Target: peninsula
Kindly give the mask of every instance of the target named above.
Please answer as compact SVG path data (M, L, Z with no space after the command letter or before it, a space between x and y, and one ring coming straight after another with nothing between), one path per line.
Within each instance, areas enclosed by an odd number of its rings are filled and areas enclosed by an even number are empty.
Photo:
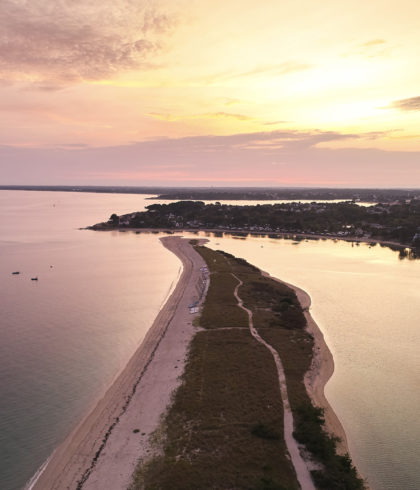
M139 349L94 409L56 450L47 464L29 485L28 489L102 489L107 490L167 488L174 490L221 488L287 490L333 488L347 490L366 488L348 456L344 431L323 395L323 387L333 371L333 361L320 332L308 313L310 301L305 293L268 276L242 259L204 247L202 241L170 236L161 239L162 243L179 257L183 265L182 275L175 289L156 319Z

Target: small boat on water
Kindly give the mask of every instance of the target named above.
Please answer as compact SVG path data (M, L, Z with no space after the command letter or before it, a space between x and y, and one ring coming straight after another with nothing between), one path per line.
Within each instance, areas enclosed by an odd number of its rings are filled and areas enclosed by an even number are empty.
M21 273L19 271L16 271L12 272L12 275L18 275Z
M34 277L30 279L33 281L38 281L38 277Z

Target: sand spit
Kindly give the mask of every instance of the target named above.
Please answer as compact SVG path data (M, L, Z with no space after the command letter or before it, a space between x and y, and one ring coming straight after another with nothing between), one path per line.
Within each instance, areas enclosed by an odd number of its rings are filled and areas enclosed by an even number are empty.
M206 264L185 238L177 237L165 237L161 239L164 246L177 255L183 263L183 271L175 289L159 313L140 346L119 376L93 410L55 451L44 470L31 485L32 490L96 489L109 490L127 489L138 460L147 456L149 451L148 436L158 427L160 419L170 401L172 393L179 384L178 377L182 374L188 346L194 331L192 324L193 315L189 313L188 305L198 297L197 285L203 280L200 268Z
M160 238L164 246L177 255L183 265L183 271L176 287L156 318L142 343L119 376L93 410L55 451L43 470L39 472L26 489L37 490L85 489L90 490L122 490L128 487L138 461L147 459L153 454L149 437L159 426L162 417L171 401L171 395L179 385L186 359L188 347L195 331L188 306L198 298L202 275L200 268L206 265L201 257L186 240L178 236ZM295 286L273 278L294 290L304 310L309 330L315 339L314 355L311 368L305 377L305 385L314 404L325 409L326 427L330 433L341 438L340 453L348 452L346 435L340 422L325 397L324 388L334 370L334 361L321 331L309 313L311 298L306 292Z

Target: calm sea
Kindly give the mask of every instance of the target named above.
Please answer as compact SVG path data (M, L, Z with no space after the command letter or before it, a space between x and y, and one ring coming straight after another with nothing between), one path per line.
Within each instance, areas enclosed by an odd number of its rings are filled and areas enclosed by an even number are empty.
M95 232L77 229L107 219L113 211L119 214L144 209L147 196L46 192L0 191L0 488L6 490L20 489L105 390L139 344L178 277L180 262L158 243L158 235L139 235L129 232ZM312 313L324 332L336 362L336 372L327 387L327 395L347 431L353 458L374 490L419 490L420 486L417 464L420 454L420 423L417 418L420 401L420 328L420 261L400 260L398 254L386 248L326 240L297 242L264 238L236 239L209 235L210 245L243 257L265 270L308 291L313 299Z
M108 218L112 212L125 213L144 207L144 196L7 191L0 191L0 469L0 489L5 490L20 489L83 415L102 394L144 337L177 277L180 267L178 259L161 245L155 235L138 235L126 233L100 233L76 229ZM20 271L20 275L12 275L12 271Z

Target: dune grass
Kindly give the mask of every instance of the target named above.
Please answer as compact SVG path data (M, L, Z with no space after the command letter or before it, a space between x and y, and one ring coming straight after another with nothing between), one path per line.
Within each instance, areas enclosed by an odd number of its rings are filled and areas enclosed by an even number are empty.
M303 378L312 361L313 338L305 329L306 321L294 291L273 279L262 276L260 271L245 261L224 253L196 245L196 249L207 263L211 274L211 282L199 323L202 329L193 337L181 385L174 395L173 402L163 422L159 455L140 465L134 476L132 489L192 490L209 489L294 490L299 488L294 471L289 459L283 436L283 409L275 366L271 353L250 335L247 314L238 307L233 292L238 283L232 272L244 282L238 292L246 306L253 311L254 323L261 336L278 350L286 373L289 397L295 420L295 437L308 448L320 468L312 474L318 488L353 490L364 489L348 457L336 455L336 441L324 431L322 410L313 407L304 387Z
M202 331L195 336L181 386L177 392L164 424L166 437L163 454L153 459L138 475L139 488L185 490L208 489L298 489L294 472L285 454L285 444L282 437L282 424L283 410L280 397L272 394L276 391L277 375L269 352L254 340L246 330L231 329ZM262 427L259 432L255 427Z

